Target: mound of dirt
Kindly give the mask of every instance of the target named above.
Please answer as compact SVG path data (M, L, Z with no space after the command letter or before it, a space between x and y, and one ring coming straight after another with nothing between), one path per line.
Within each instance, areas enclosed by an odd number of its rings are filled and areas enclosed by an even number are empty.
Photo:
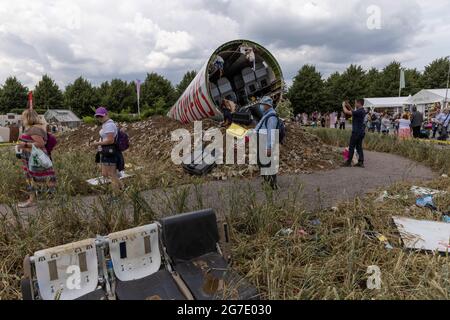
M127 160L139 165L151 168L164 168L170 174L177 175L182 178L186 175L181 167L171 162L171 152L176 143L171 141L171 134L174 130L183 128L193 132L194 124L183 124L162 116L156 116L144 121L132 123L120 123L121 128L127 132L130 138L130 150L126 151L125 156ZM314 171L331 169L337 166L339 159L339 155L329 147L325 145L314 135L307 132L297 123L286 122L287 138L285 144L281 146L280 169L280 174L287 174L310 173ZM58 152L82 151L94 155L96 150L91 143L99 139L99 126L82 124L78 129L65 133L59 137ZM219 165L209 176L210 178L224 180L235 176L250 177L260 174L258 168L250 165ZM213 127L218 127L218 123L211 120L204 120L201 129L206 130ZM226 129L220 128L223 133Z

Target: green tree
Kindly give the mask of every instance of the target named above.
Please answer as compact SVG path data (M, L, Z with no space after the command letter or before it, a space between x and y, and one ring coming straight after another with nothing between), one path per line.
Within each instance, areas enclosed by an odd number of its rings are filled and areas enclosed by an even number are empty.
M366 74L366 88L365 97L369 98L370 97L381 97L382 95L381 89L379 86L380 82L381 74L378 69L374 68L371 68Z
M166 110L170 108L176 101L176 91L173 87L170 81L159 75L155 73L149 73L141 88L141 101L142 105L147 105L151 108L155 108L157 103L160 98L163 98L165 103L164 108Z
M414 95L420 91L423 87L423 78L421 73L416 69L407 69L406 71L405 69L405 74L406 88L402 89L402 96Z
M106 96L103 96L101 101L103 105L113 112L118 113L125 112L129 112L136 109L135 95L133 95L133 86L124 81L120 79L113 79L109 85L106 91Z
M348 100L352 102L359 98L364 98L367 90L366 87L366 74L362 67L351 64L342 75L340 80L342 84L342 94L343 100Z
M380 96L385 97L395 97L399 95L400 75L400 71L401 65L399 62L393 61L383 69L378 80L376 84L377 88L379 88L380 92Z
M196 71L188 71L183 77L180 83L177 85L176 89L177 99L181 96L190 84L195 77L197 73Z
M440 58L442 59L437 59L427 66L426 67L423 76L423 85L425 89L431 89L446 88L447 82L447 78L449 70L449 64L450 62L448 58Z
M324 85L321 74L316 69L314 65L304 65L299 71L294 79L293 84L289 90L287 95L293 106L295 114L305 112L310 113L316 110L321 110L323 106L323 100L322 102Z
M36 85L34 92L34 96L35 104L36 108L45 109L62 109L64 101L63 95L57 84L47 75L43 75L42 80Z
M99 102L99 98L95 89L90 82L83 78L80 77L75 80L73 84L69 84L66 88L64 95L64 104L65 108L71 110L81 117L92 115L92 108L95 108Z
M342 77L338 72L334 72L336 73L331 74L325 82L324 87L324 92L323 97L325 106L327 111L341 110L341 106L343 99L344 101L344 96L343 92L344 92Z
M0 91L0 113L6 113L14 109L25 109L27 105L27 100L28 88L22 85L20 81L15 77L8 77Z
M106 105L107 98L109 89L110 86L108 81L105 81L101 83L100 86L95 88L96 92L97 95L99 99L99 103L102 105Z

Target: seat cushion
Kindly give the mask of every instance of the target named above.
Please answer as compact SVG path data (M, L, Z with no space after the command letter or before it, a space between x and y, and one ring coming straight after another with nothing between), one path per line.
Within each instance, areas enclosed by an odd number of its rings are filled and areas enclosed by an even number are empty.
M116 281L116 295L118 300L184 300L186 299L178 287L171 275L167 270L161 270L156 273L142 279L130 281Z
M219 235L217 227L216 215L212 209L168 217L161 220L162 230L162 238L168 254L174 263L187 261L211 252L216 252L217 249L216 245L219 240Z
M176 264L175 268L192 293L196 300L249 300L258 298L258 294L256 288L251 285L236 273L229 269L227 263L223 257L216 253L211 253L189 261Z
M94 300L107 300L105 291L101 289L98 289L94 291L76 299L74 300L87 300L85 301Z

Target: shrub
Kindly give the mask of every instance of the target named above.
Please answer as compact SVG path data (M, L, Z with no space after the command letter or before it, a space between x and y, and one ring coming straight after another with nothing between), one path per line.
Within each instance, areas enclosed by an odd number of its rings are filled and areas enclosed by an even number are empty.
M82 119L84 123L89 124L94 124L95 122L95 118L91 116L84 116L86 117L82 117L84 118Z

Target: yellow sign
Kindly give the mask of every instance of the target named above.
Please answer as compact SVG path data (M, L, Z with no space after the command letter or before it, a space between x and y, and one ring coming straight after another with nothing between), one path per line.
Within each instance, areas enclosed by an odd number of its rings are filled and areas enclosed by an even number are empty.
M227 130L227 134L237 138L239 139L243 139L246 135L248 131L248 130L238 125L233 123Z

